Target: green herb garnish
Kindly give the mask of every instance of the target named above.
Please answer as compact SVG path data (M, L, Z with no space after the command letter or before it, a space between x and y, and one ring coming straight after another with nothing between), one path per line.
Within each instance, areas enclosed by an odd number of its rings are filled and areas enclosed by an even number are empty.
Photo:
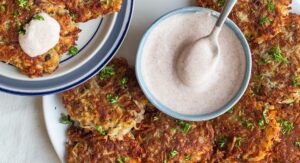
M76 55L78 52L78 48L75 46L71 46L69 49L68 53L70 54L68 55Z
M77 15L73 13L70 13L70 15L72 18L73 19L77 18Z
M252 122L247 120L241 120L241 124L245 127L251 129L255 128L254 127L254 126Z
M271 49L269 53L271 56L272 54L272 56L275 61L275 62L279 62L288 63L288 62L287 58L282 56L281 53L280 47L278 46L276 47Z
M22 25L20 28L19 26L19 34L24 35L26 34L26 31Z
M224 137L222 137L217 140L217 144L220 148L224 148L227 144L227 139Z
M20 7L25 8L27 7L28 0L17 0Z
M262 127L263 129L265 126L265 122L262 118L260 121L259 119L258 125Z
M268 11L274 11L275 8L273 3L274 2L270 1L267 3L267 7Z
M13 16L15 17L20 16L20 13L16 10L15 9L12 13Z
M7 8L3 5L0 5L0 11L5 11L6 9Z
M236 140L236 147L240 147L241 145L242 138L241 137L237 137Z
M295 86L300 86L299 77L297 76L293 76L291 77L292 83L292 85Z
M72 124L73 122L70 118L70 116L63 114L61 114L61 116L59 120L60 123L68 125Z
M114 68L111 66L107 66L101 70L99 74L100 78L100 80L105 80L114 75L115 73Z
M37 20L44 20L44 17L40 15L36 15L32 17L34 18L32 19ZM77 52L76 51L76 53L77 53Z
M265 16L265 17L260 18L259 20L259 24L262 25L270 24L271 22L269 18Z
M119 82L121 84L119 85L125 86L128 82L128 78L126 77L122 77L124 78L121 78Z
M128 157L121 157L117 159L117 162L120 163L124 163L130 160L130 158Z
M295 144L296 146L300 147L300 141L296 141Z
M285 120L281 120L279 121L281 129L281 130L284 135L287 134L289 134L294 128L294 127L293 123L290 122L286 120L284 121Z
M175 157L178 153L176 150L172 149L169 154L169 155L171 159Z
M192 126L192 124L187 122L185 122L181 120L177 121L181 128L183 132L183 133L187 134L191 128Z
M105 134L107 133L103 130L102 126L97 125L96 128L97 131L103 136L107 135Z
M109 94L106 95L106 100L112 104L117 104L118 102L118 96L115 96L109 93Z
M186 154L184 157L185 160L188 161L192 160L192 159L191 155Z

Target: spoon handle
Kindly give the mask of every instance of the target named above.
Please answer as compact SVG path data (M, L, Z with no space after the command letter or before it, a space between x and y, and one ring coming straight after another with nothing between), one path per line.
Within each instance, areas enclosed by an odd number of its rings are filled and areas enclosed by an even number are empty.
M233 8L237 1L238 0L226 0L226 2L223 10L220 16L217 21L215 26L218 27L222 27L225 21Z

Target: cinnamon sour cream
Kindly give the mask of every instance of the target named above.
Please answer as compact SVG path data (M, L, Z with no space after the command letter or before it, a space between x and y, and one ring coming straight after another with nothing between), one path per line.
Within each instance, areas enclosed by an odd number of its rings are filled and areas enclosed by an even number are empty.
M217 19L208 13L202 12L196 12L174 15L164 20L159 24L153 28L145 42L142 53L141 64L141 73L147 87L151 93L160 103L174 111L181 114L192 115L198 115L207 114L218 110L229 102L238 92L243 82L246 69L246 59L242 45L238 37L230 27L225 24L221 31L218 39L219 43L219 55L216 59L213 54L209 49L207 43L203 44L198 49L200 54L207 51L207 55L198 58L199 60L190 60L186 66L178 67L177 60L185 47L191 44L200 38L208 35L211 31ZM182 73L194 73L196 78L182 80ZM196 81L202 80L200 84L196 85L188 85L189 81ZM195 71L195 67L199 67L199 71ZM219 60L213 65L215 59ZM183 67L186 69L182 70Z
M20 31L19 38L19 42L22 49L28 56L32 57L36 57L43 54L47 52L51 49L59 42L60 34L60 30L61 28L59 23L47 13L42 12L37 15L35 15L31 21L23 27L23 29L21 33Z

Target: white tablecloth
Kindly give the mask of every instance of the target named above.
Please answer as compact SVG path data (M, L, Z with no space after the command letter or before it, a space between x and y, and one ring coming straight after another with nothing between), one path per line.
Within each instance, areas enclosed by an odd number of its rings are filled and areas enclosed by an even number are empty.
M24 97L11 95L0 93L0 163L55 163L59 163L58 157L57 157L48 137L42 113L42 97Z

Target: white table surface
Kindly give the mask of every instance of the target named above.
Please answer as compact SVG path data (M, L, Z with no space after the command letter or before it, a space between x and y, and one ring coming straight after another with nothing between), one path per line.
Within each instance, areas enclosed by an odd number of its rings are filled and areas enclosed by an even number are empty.
M42 97L26 97L18 96L2 93L0 91L0 163L53 163L60 162L52 146L46 131L42 111ZM136 0L134 15L130 29L126 39L119 52L120 56L125 56L132 65L134 63L136 51L139 41L147 27L157 18L168 11L188 5L193 0Z

